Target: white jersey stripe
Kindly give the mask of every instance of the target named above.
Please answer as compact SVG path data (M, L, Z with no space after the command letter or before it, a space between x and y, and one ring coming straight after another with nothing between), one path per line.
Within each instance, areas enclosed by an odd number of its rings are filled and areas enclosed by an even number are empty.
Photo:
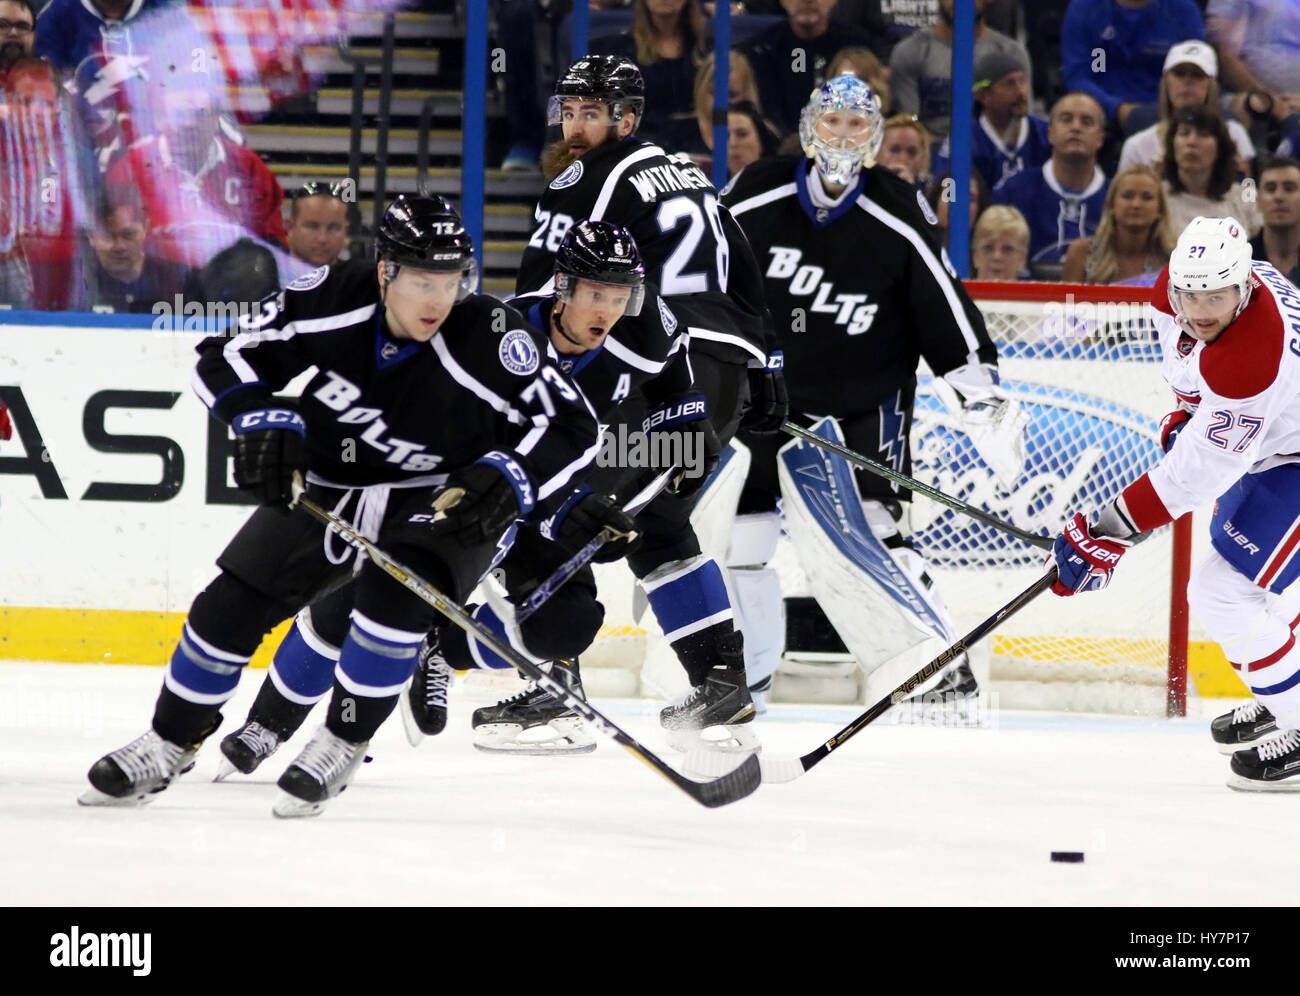
M701 339L725 343L737 346L756 357L759 361L766 363L766 354L760 349L742 337L712 330L692 326L687 328L691 339Z
M666 156L665 152L658 145L648 145L622 160L607 176L596 201L588 217L592 221L603 220L603 214L612 198L618 182L629 168L646 159Z
M667 362L656 362L640 355L630 349L612 336L607 336L604 345L611 355L630 366L650 374L657 374L661 372Z
M797 184L792 182L747 199L728 208L734 218L741 214L789 196L797 196Z
M523 425L526 421L522 414L505 400L485 386L465 370L453 357L440 336L434 336L431 343L447 371L457 382L498 411L506 415L510 422Z

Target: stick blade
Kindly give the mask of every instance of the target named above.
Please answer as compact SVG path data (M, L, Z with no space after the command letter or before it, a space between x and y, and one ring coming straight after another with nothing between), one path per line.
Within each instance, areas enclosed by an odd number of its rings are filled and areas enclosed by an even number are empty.
M755 792L763 780L758 755L750 753L741 764L721 776L705 782L697 782L683 778L683 786L698 802L709 808L717 808L737 801Z
M760 770L763 783L779 784L791 782L805 774L807 769L800 758L760 758Z

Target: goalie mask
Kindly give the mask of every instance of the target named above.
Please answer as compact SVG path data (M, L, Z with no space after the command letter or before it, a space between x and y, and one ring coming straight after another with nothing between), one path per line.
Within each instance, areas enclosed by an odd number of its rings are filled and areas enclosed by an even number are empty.
M473 250L473 242L458 213L446 198L399 195L386 210L376 235L376 255L385 265L385 278L390 282L395 279L401 266L437 272L461 272L461 278L457 298L458 304L477 290L478 270Z
M1230 320L1235 320L1248 305L1251 293L1252 251L1245 229L1233 218L1197 217L1191 221L1181 234L1169 262L1168 298L1175 315L1181 320L1187 320L1180 302L1178 291L1204 292L1231 286L1238 290L1238 302Z
M556 254L555 291L557 299L566 303L570 301L579 279L626 289L630 294L623 313L628 316L638 316L644 300L645 268L634 240L625 229L607 222L584 220L573 225L565 235Z
M805 154L813 160L826 182L842 185L850 184L861 168L874 166L883 138L884 130L879 98L866 83L850 73L829 80L813 91L800 116L799 135ZM857 118L864 122L855 128Z
M556 83L555 91L548 104L547 119L549 125L561 125L564 100L581 100L606 103L611 122L615 126L627 111L636 116L633 133L640 124L645 102L645 86L641 71L636 64L622 57L610 55L592 55L575 61Z

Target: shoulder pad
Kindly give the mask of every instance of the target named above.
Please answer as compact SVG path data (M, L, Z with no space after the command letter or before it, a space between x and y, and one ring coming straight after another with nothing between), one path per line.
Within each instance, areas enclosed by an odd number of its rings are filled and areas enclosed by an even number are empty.
M1285 344L1286 330L1277 304L1268 288L1257 281L1246 309L1217 339L1202 350L1200 358L1200 372L1208 388L1222 397L1234 399L1251 398L1267 390L1275 381L1279 372Z

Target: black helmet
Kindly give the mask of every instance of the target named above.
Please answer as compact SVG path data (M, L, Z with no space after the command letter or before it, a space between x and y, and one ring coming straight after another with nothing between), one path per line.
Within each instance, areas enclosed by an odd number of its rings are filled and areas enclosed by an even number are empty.
M564 302L570 300L578 279L629 288L630 294L624 314L634 316L638 314L644 299L645 268L634 240L626 230L609 222L584 220L573 225L564 236L555 257L555 278L556 296Z
M625 111L634 113L639 127L645 103L645 86L641 72L636 64L623 57L611 55L591 55L575 61L558 81L548 106L548 124L561 124L561 110L564 99L582 99L607 103L612 122L618 122Z
M393 265L386 275L390 281L396 277L397 267L408 266L424 270L462 273L461 287L457 300L462 301L477 289L478 273L473 251L473 242L458 213L448 200L441 196L415 196L399 195L386 209L376 236L376 253L379 260Z

